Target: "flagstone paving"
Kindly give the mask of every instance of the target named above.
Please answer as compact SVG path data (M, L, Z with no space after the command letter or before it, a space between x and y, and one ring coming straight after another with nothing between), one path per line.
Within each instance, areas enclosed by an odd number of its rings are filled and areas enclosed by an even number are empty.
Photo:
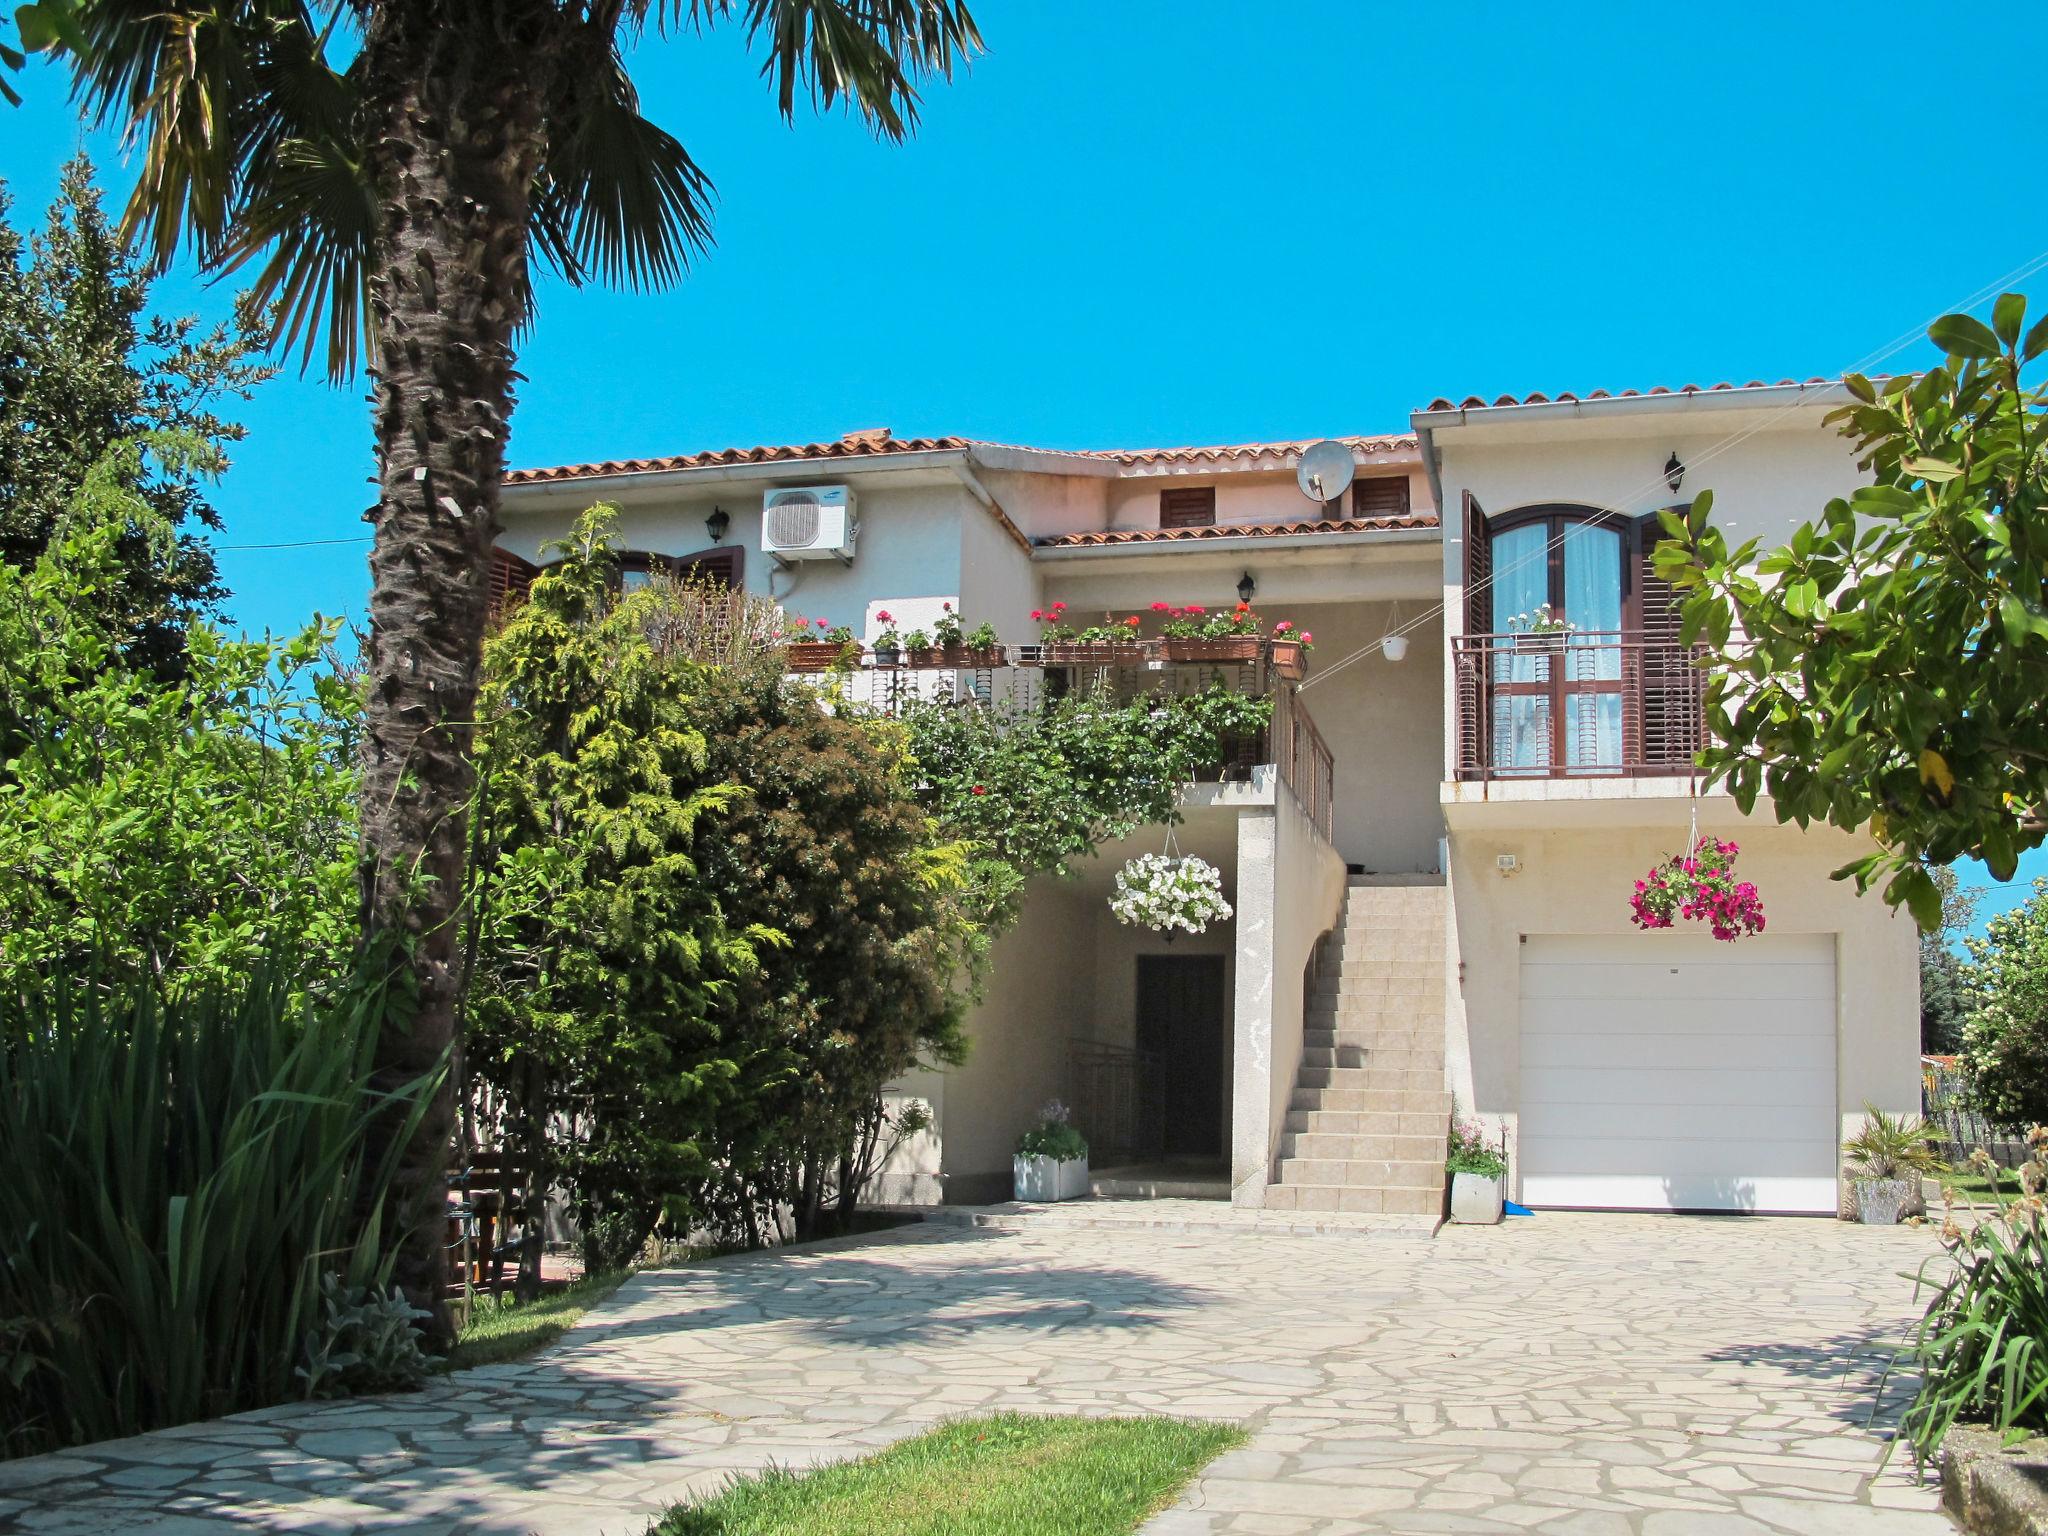
M1092 1414L1159 1412L1239 1420L1253 1435L1146 1528L1151 1536L1531 1532L1562 1536L1930 1536L1952 1530L1903 1454L1881 1473L1882 1433L1867 1426L1884 1358L1914 1311L1906 1271L1937 1251L1928 1233L1808 1220L1545 1215L1492 1229L1302 1235L1236 1228L925 1225L842 1246L734 1258L637 1277L548 1354L525 1364L475 1369L408 1396L281 1408L0 1466L0 1528L42 1533L418 1532L449 1536L637 1536L664 1504L743 1470L858 1454L951 1415L1005 1408Z

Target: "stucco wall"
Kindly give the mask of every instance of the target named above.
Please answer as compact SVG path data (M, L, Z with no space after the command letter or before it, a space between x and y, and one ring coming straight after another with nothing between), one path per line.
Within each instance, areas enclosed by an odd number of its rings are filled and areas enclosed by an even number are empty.
M1422 619L1428 610L1421 601L1398 604L1305 604L1286 611L1316 637L1306 686L1300 697L1331 751L1334 768L1334 843L1345 861L1374 873L1434 872L1438 868L1443 827L1439 799L1443 713L1441 628L1432 618L1409 631L1409 654L1396 664L1375 649L1397 612L1401 623ZM1337 671L1324 671L1368 646L1370 651Z
M1673 802L1670 826L1614 830L1453 830L1449 878L1452 899L1447 1016L1449 1084L1463 1111L1475 1110L1516 1138L1520 1078L1520 938L1526 934L1632 934L1627 898L1635 880L1686 840L1684 802ZM1827 875L1866 847L1859 839L1829 830L1802 831L1737 815L1731 802L1719 797L1703 803L1702 828L1740 843L1740 872L1759 886L1772 932L1836 936L1838 1107L1845 1132L1855 1129L1866 1101L1895 1112L1918 1112L1918 933L1909 917ZM1495 862L1504 852L1516 855L1519 872L1503 877Z
M1230 1181L1234 1205L1262 1206L1301 1057L1306 997L1305 971L1319 939L1337 922L1347 882L1342 858L1321 836L1289 792L1282 790L1270 811L1246 811L1239 820Z

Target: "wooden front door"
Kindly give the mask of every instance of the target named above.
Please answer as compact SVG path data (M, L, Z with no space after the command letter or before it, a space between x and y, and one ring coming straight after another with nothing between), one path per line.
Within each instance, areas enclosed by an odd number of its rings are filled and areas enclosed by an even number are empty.
M1214 1156L1224 1153L1229 1079L1223 955L1142 955L1137 958L1136 1042L1139 1050L1148 1054L1159 1079L1164 1121L1162 1149L1167 1154Z

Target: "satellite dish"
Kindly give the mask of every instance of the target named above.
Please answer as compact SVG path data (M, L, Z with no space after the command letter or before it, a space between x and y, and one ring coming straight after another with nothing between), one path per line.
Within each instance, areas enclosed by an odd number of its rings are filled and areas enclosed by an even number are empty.
M1341 497L1353 480L1355 468L1351 447L1339 441L1325 440L1310 446L1302 452L1297 470L1297 479L1303 494L1326 507Z

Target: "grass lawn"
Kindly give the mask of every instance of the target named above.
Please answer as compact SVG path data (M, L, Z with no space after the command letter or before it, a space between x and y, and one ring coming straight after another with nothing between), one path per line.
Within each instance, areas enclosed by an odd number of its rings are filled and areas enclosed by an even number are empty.
M518 1303L507 1297L477 1296L447 1362L447 1369L454 1370L521 1359L552 1342L618 1287L629 1271L621 1270L588 1275L531 1303Z
M1940 1175L1944 1187L1959 1201L1966 1196L1981 1205L1990 1204L1994 1192L1992 1182L1973 1168L1965 1166ZM1998 1182L1996 1193L2008 1199L2021 1193L2016 1173L2010 1170L1996 1170L1993 1176Z
M776 1471L740 1480L705 1502L674 1507L649 1536L1003 1536L1125 1536L1168 1504L1205 1463L1243 1442L1244 1432L1228 1424L1157 1417L1102 1419L1005 1414L955 1421L869 1456L803 1473Z

